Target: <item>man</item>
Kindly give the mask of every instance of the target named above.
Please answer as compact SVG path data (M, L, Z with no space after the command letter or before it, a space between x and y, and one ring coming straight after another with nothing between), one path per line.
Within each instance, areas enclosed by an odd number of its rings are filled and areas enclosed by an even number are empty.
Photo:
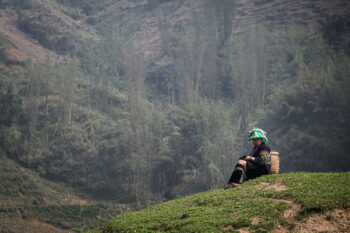
M251 140L254 146L253 150L251 152L248 156L244 156L240 158L240 159L236 165L234 170L230 178L228 183L226 184L224 188L231 188L239 186L242 182L251 179L253 179L262 175L269 174L271 169L270 148L266 144L268 140L266 134L266 132L261 129L257 128L253 128L253 129L249 131L249 135L248 140Z

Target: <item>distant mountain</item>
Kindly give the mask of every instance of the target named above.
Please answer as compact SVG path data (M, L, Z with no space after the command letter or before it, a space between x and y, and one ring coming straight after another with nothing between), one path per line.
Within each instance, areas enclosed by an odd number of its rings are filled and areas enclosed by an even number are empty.
M155 59L162 56L162 44L165 40L160 30L163 16L169 24L167 27L174 27L182 23L189 23L192 13L207 7L222 7L211 0L195 0L190 3L180 0L163 1L159 0L151 1L138 1L124 0L112 1L108 0L100 1L78 1L69 4L62 1L28 0L25 4L20 1L4 1L0 2L0 32L7 36L19 51L39 62L43 62L48 55L53 60L63 61L65 54L75 54L82 44L90 40L99 40L95 29L100 30L99 26L105 23L113 23L114 16L126 14L134 14L138 12L153 12L149 14L143 13L144 15L138 23L139 27L138 38L144 54L146 58ZM313 31L324 21L326 16L333 13L345 12L350 6L350 2L341 0L331 1L316 0L306 1L302 0L292 1L264 0L236 0L234 8L227 8L225 15L231 20L227 36L242 31L250 25L265 24L306 25Z

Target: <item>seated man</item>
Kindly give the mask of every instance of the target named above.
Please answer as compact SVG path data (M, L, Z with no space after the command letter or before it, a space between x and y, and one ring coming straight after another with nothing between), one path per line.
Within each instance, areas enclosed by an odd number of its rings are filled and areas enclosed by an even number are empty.
M234 170L230 178L228 183L225 185L225 189L239 186L242 182L251 179L258 177L265 174L270 174L271 167L270 152L270 148L266 145L267 139L266 132L258 128L254 128L249 131L249 135L248 140L252 140L254 147L250 154L246 156L241 157L236 165Z

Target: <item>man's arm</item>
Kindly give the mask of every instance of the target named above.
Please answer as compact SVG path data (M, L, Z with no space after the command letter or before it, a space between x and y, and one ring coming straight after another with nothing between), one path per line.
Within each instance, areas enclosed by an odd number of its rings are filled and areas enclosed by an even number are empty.
M270 150L264 149L259 152L259 157L255 157L255 160L251 160L254 162L259 166L264 166L262 165L270 164Z

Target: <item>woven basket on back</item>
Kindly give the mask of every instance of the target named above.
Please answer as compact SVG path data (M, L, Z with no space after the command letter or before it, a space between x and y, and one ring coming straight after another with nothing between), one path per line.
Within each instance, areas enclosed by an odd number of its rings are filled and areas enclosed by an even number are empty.
M279 153L274 151L273 150L270 154L271 158L271 174L278 174L279 172Z

